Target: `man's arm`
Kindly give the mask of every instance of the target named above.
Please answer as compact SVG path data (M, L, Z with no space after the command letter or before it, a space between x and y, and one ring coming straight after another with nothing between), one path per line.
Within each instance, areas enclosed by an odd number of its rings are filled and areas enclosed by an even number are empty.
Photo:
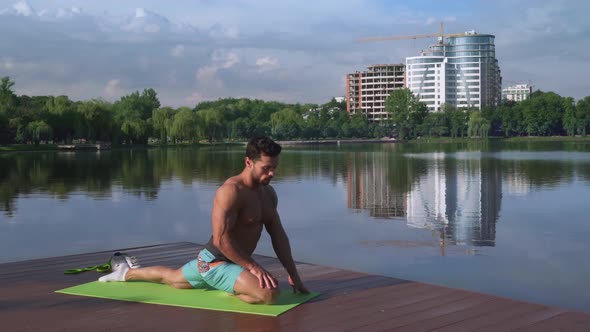
M308 291L303 284L299 276L296 266L292 257L291 249L288 237L281 223L279 214L277 210L278 200L276 193L272 187L268 186L272 195L274 207L273 208L273 218L269 220L265 221L265 227L271 238L272 242L273 248L278 258L289 274L289 282L293 287L294 291L298 291L304 293L308 293Z
M277 288L277 281L270 273L265 270L238 246L231 235L231 230L236 226L239 206L238 190L233 184L225 184L219 188L216 194L213 206L212 221L213 244L231 261L239 265L257 277L261 288Z

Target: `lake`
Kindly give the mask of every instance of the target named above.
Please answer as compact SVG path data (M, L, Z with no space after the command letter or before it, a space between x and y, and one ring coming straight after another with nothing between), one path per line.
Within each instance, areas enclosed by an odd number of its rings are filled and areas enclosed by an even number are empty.
M335 146L301 146L284 148L273 184L279 196L279 212L291 242L294 258L300 261L477 291L570 309L590 312L590 293L587 288L590 277L590 221L587 210L590 200L590 142L476 142L459 144L355 144ZM0 154L0 262L6 262L181 241L205 243L211 235L210 216L214 191L227 177L239 173L243 166L244 145L195 148L163 148L82 152L29 152ZM264 234L256 253L274 256L268 235Z

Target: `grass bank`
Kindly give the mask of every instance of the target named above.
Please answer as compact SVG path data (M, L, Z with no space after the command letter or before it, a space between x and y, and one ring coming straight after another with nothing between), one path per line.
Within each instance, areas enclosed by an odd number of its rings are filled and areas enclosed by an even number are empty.
M12 152L33 151L57 151L57 145L53 144L41 144L37 145L31 144L16 144L12 145L0 145L0 153L3 152Z
M432 137L422 137L408 141L408 143L461 143L481 141L492 141L515 142L586 142L590 142L590 136L523 136L521 137L511 137L507 138L503 137L489 137L485 139L479 138L468 138Z

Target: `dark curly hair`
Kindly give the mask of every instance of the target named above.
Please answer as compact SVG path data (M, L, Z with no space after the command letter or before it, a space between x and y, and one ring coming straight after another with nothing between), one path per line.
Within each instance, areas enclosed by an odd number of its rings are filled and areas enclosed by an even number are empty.
M272 157L278 156L282 150L281 146L268 137L264 136L256 136L251 138L246 148L246 156L251 160L259 160L262 154Z

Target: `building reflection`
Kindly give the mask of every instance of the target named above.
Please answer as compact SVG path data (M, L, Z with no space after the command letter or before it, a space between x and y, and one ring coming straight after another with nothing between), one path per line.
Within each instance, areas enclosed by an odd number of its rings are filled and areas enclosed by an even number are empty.
M376 218L404 218L408 227L436 230L440 235L441 244L463 244L475 246L494 246L495 242L496 224L501 206L502 192L502 177L500 163L497 159L489 158L459 159L446 157L443 153L434 153L423 155L418 158L411 157L395 162L389 154L361 153L348 159L348 208L368 210L370 215ZM400 177L408 186L399 186L392 177ZM419 168L421 172L408 173L410 168Z

